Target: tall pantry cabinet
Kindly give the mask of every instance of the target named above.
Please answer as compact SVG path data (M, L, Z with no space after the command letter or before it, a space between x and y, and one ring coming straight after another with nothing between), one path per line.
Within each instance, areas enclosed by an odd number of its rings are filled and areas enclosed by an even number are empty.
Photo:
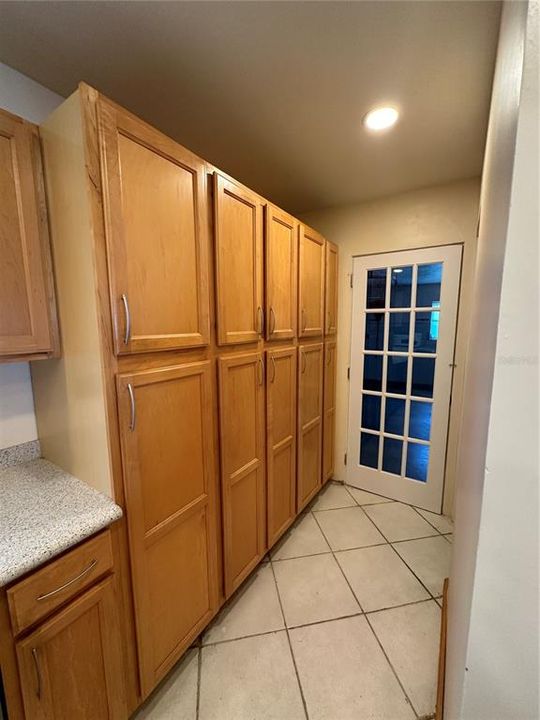
M331 474L327 430L333 423L333 390L325 359L335 340L337 251L318 233L83 84L44 124L42 133L64 355L32 371L43 455L112 497L124 508L125 518L116 531L115 551L120 569L116 592L124 623L124 665L130 711L148 695L288 527Z

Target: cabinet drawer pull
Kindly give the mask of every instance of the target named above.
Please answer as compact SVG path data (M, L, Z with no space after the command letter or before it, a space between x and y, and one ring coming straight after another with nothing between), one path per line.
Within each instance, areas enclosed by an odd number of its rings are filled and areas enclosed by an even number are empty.
M123 341L126 346L130 342L131 334L131 322L129 306L128 301L126 294L122 294L121 298L123 303L125 316L125 329Z
M304 332L306 328L306 313L305 308L302 308L301 313L301 328L302 332Z
M94 559L84 570L75 577L56 589L44 594L37 596L36 600L41 601L47 599L63 591L84 577L96 566L98 561Z
M31 652L34 664L36 675L36 695L38 699L41 699L41 675L37 648L32 648Z
M258 334L262 334L264 329L264 312L262 307L258 305L257 312L257 330Z
M306 368L306 356L305 352L302 351L301 354L301 372L302 374L305 372Z
M130 418L129 428L132 432L135 430L136 418L136 409L134 393L132 384L128 382L127 388L129 396L130 402Z
M275 359L273 355L271 355L273 373L272 371L271 382L272 383L274 383L275 378L276 374L276 366Z
M275 312L273 307L270 307L270 335L273 335L275 330L276 322L276 317Z
M264 378L263 363L261 358L260 357L258 360L258 384L262 386Z

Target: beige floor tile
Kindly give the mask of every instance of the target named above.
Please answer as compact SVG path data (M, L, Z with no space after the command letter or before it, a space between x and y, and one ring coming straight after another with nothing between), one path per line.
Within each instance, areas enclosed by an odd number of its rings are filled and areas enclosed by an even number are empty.
M198 649L190 649L158 688L147 703L133 716L133 720L195 720L196 716L198 671Z
M342 550L368 546L387 542L365 514L362 508L355 506L355 507L315 512L315 517L330 545L333 550Z
M446 516L434 513L418 508L417 510L427 521L438 529L442 533L452 533L454 525L452 519Z
M430 596L403 562L389 545L352 550L336 553L336 559L341 566L363 610L369 612L429 598Z
M305 698L310 720L413 720L415 715L364 617L354 617L291 630L291 642Z
M452 547L443 536L435 537L396 543L394 547L407 564L430 591L434 595L438 596L442 594L444 578L449 577Z
M395 503L367 506L365 511L377 526L385 537L391 542L429 536L434 535L438 535L437 531L428 523L411 507L401 503L395 502Z
M330 552L330 549L319 527L310 512L303 515L277 544L271 554L273 560L279 560L317 554Z
M356 501L360 505L367 505L394 502L390 499L360 489L354 488L350 486L346 486L348 491Z
M216 618L203 637L203 644L213 643L281 629L285 628L271 564L267 563L260 566L239 590Z
M247 638L202 648L199 720L304 720L305 715L286 633L282 632Z
M435 711L439 642L440 609L434 601L382 611L369 616L369 620L386 653L417 712L420 716L429 715Z
M328 483L322 491L318 495L311 506L311 510L324 510L348 507L356 504L343 485L332 483Z
M360 608L349 587L333 555L327 554L277 562L273 564L286 622L289 627L341 617L360 612Z

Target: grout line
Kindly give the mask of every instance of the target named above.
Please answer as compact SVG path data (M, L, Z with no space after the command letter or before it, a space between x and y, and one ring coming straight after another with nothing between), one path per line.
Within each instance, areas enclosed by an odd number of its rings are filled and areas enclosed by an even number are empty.
M431 522L420 513L418 508L412 505L410 505L422 519L430 525L441 535L451 534L453 532L444 533ZM446 516L442 516L440 517L444 517Z
M436 539L442 535L433 535L424 536L418 537L410 538L399 540L389 541L391 545L392 544L399 544L409 542L413 542L417 540L430 539Z
M283 620L285 626L285 630L293 664L302 702L306 720L309 720L309 716L307 708L307 705L298 670L291 642L289 630L286 620L279 589L272 562L270 565L272 572L273 578Z
M392 610L410 606L419 604L432 602L434 600L432 596L418 600L408 602L397 605L380 608L373 610L369 610L364 612L365 616L375 614L380 612L384 612Z
M382 504L392 502L400 502L402 501L397 501L391 498L386 497L373 492L364 490L361 488L357 488L346 483L343 483L343 485L349 494L360 507L361 505L352 494L349 490L349 488L362 491L382 499L378 502L370 503L366 503L366 505L377 504Z
M196 720L199 720L200 704L201 677L202 661L202 648L201 645L198 649L198 658L197 660L198 664L197 685L196 708Z

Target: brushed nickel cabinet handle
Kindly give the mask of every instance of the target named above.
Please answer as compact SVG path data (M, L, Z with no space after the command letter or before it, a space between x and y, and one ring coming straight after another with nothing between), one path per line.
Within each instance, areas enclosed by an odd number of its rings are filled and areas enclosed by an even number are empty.
M59 587L51 591L41 595L37 596L36 600L41 601L47 599L63 591L86 576L97 564L98 561L94 559L84 570L75 577Z
M128 382L127 388L129 396L130 402L130 420L129 428L132 432L135 430L136 420L136 409L134 393L132 384Z
M36 674L36 695L38 699L41 699L41 685L42 687L41 679L41 675L37 648L32 648L31 652L34 663L35 670Z
M130 342L131 334L131 320L128 300L126 294L122 294L121 298L123 303L125 316L125 329L123 341L126 346Z
M258 357L258 384L261 385L263 384L264 376L264 372L262 359Z
M302 332L304 332L306 328L306 313L305 308L302 308L301 313L301 328Z
M264 328L264 314L262 306L258 306L257 309L257 332L262 335Z
M274 383L276 374L276 366L275 359L273 355L271 355L273 373L272 371L271 382L272 383Z
M305 372L306 368L306 356L305 352L302 351L301 354L301 372L302 374Z
M274 335L273 334L275 330L276 322L276 317L275 312L273 307L271 305L270 310L270 335Z

